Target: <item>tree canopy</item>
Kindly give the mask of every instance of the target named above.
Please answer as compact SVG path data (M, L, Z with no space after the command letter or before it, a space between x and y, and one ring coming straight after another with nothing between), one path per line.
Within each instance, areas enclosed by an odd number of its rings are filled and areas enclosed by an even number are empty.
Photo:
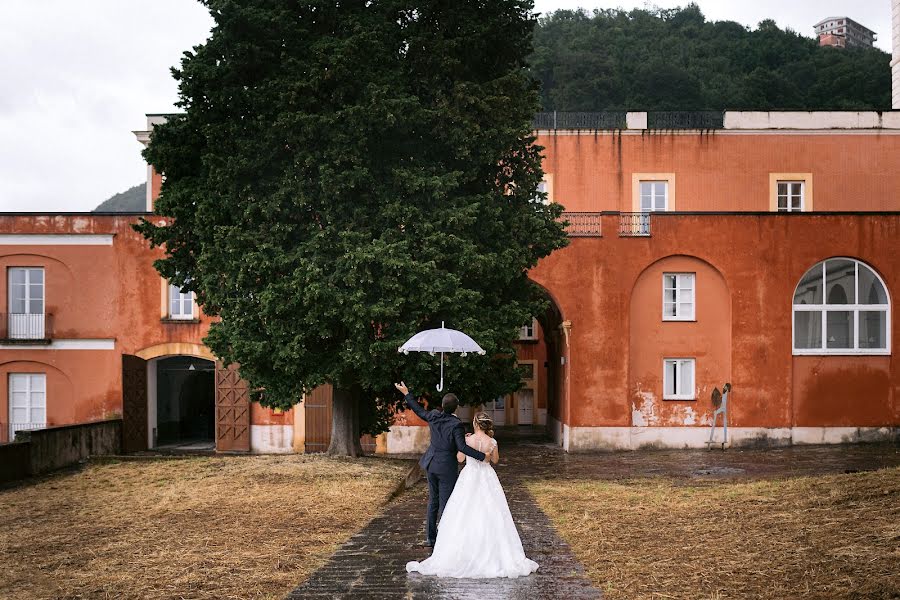
M115 194L104 201L95 208L93 212L142 212L146 210L146 183L141 183L122 192Z
M206 0L215 23L209 40L187 53L176 70L182 113L155 128L144 158L166 176L154 212L169 218L163 225L145 220L136 228L167 253L156 265L162 275L192 291L207 314L219 316L205 341L220 359L238 364L262 405L286 408L323 382L335 384L335 426L348 422L343 439L384 429L386 412L398 397L391 384L402 377L419 391L432 389L438 378L438 357L399 354L397 348L416 331L445 324L468 332L487 352L487 356L452 357L446 369L447 387L468 402L487 400L521 385L512 343L520 326L543 308L543 300L526 276L539 259L565 244L559 205L545 205L534 192L542 177L539 149L532 144L531 119L539 107L537 87L525 69L534 23L530 0L335 3L310 0Z
M631 10L560 10L541 17L535 32L534 52L530 59L532 74L541 82L543 110L578 111L624 110L676 110L725 109L886 110L891 107L890 55L877 49L819 47L816 40L779 27L771 20L762 21L754 30L732 21L708 22L695 3L679 9Z

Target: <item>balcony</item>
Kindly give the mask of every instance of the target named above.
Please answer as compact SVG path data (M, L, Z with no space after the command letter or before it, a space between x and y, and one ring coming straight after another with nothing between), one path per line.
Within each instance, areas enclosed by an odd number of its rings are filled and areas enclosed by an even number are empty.
M651 234L651 213L641 212L643 213L620 213L619 218L619 226L618 235L621 237L649 237Z
M568 221L568 225L565 230L569 237L602 237L601 226L601 213L597 212L564 212L562 216L564 220Z
M41 429L45 428L48 425L44 422L37 423L37 422L20 422L15 423L0 423L0 444L10 443L15 441L15 432L20 431L25 431Z
M36 314L16 313L0 314L0 342L4 343L25 344L50 344L52 336L53 315L40 313Z
M591 112L538 112L533 119L533 129L550 131L567 130L655 130L659 131L680 130L713 130L725 128L725 111L613 111Z
M646 212L630 213L623 213L612 211L604 211L602 212L562 212L562 219L568 222L566 232L569 237L602 237L602 219L618 219L618 237L651 237L651 213Z

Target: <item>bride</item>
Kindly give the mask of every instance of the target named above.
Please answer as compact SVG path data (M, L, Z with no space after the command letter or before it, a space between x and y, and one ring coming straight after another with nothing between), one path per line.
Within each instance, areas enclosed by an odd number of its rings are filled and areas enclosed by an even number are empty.
M407 571L444 577L473 578L519 577L528 575L538 569L538 564L526 557L502 487L494 470L490 464L470 458L458 451L457 460L466 464L444 509L432 555L422 562L412 561L407 564ZM476 434L466 437L466 444L488 455L492 464L499 461L498 444L493 438L493 423L485 412L476 413L473 423ZM479 549L475 554L473 548Z

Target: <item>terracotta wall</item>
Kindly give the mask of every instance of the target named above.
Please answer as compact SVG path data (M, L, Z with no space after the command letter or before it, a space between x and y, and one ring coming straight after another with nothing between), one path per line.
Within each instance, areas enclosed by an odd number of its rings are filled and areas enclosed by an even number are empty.
M649 266L669 257L692 257L720 273L731 299L731 369L724 357L714 358L716 366L707 375L713 385L727 378L733 383L731 425L750 427L786 427L792 424L828 426L834 423L898 425L897 395L900 390L900 369L892 356L846 357L832 356L792 357L792 293L803 274L818 261L835 256L848 256L864 261L881 275L895 300L900 280L900 256L894 251L900 235L900 215L765 215L664 215L653 218L651 238L617 237L617 215L603 215L603 238L574 238L569 246L540 262L530 275L553 294L565 318L571 320L567 424L575 426L630 426L634 393L631 379L651 370L640 365L657 360L661 350L652 340L638 341L652 358L636 357L638 350L623 352L623 341L638 337L647 324L632 324L632 318L641 317L646 321L659 310L660 298L650 291L644 307L641 276ZM676 341L682 349L708 357L714 353L713 342L724 340L723 332L696 330ZM846 384L822 390L821 374L838 373L847 378ZM897 300L892 305L891 348L899 343ZM712 409L708 400L702 398L695 403L698 421ZM861 390L869 396L861 400L849 390Z
M727 284L719 271L709 263L687 256L669 256L648 266L638 277L630 294L628 352L629 359L628 390L631 403L627 424L649 426L699 426L707 424L697 409L698 404L705 407L714 387L721 389L731 375L731 300ZM662 320L663 275L667 273L694 273L695 321ZM663 391L663 361L667 358L693 358L695 362L694 388L695 400L666 400ZM739 405L734 412L740 412Z
M52 425L74 424L121 416L121 358L115 351L85 350L38 351L34 350L0 350L0 423L8 423L9 373L46 373L47 399L47 424Z
M675 210L684 211L769 211L769 173L812 173L815 211L880 211L897 209L896 189L900 189L900 170L896 161L900 153L900 135L884 133L837 133L803 134L791 132L732 132L720 130L706 134L662 132L624 133L609 131L547 134L538 136L537 143L545 148L544 171L552 175L554 200L572 211L632 211L632 173L674 173Z
M186 348L199 348L209 326L209 319L201 315L196 323L169 323L160 318L163 308L162 281L151 264L160 252L150 250L145 240L130 228L137 216L53 216L1 215L0 233L83 234L112 234L113 245L0 245L0 296L5 307L7 296L6 268L12 266L44 266L46 311L53 314L53 338L114 340L114 350L55 350L24 346L0 350L0 423L8 418L8 372L47 372L47 415L49 424L62 425L121 415L121 355L148 352L156 356L183 353Z

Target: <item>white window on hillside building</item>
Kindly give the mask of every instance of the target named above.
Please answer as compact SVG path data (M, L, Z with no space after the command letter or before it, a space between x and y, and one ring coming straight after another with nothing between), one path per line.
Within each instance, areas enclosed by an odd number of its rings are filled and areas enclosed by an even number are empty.
M851 258L833 258L818 263L801 278L793 297L793 354L890 354L890 302L885 284L877 273L866 264Z
M642 212L664 211L668 210L668 181L640 181L640 208Z
M520 331L519 340L528 341L537 340L537 322L535 318L533 318L525 325L521 327Z
M194 318L194 296L193 292L184 292L178 287L169 283L169 318L175 320L190 320Z
M804 209L804 189L805 185L803 181L778 181L777 188L777 208L778 212L802 212Z
M691 358L670 358L664 360L664 372L663 376L664 390L663 398L667 400L695 400L694 386L695 360Z
M13 440L16 431L38 429L46 426L46 375L42 373L10 373L8 377L9 401L9 441Z
M695 321L695 273L663 273L663 320L670 321Z
M23 267L13 267L8 270L8 337L12 339L41 339L45 337L45 281L43 268Z
M541 182L537 185L535 197L534 195L533 202L548 205L554 203L553 186L553 175L549 173L545 173Z

